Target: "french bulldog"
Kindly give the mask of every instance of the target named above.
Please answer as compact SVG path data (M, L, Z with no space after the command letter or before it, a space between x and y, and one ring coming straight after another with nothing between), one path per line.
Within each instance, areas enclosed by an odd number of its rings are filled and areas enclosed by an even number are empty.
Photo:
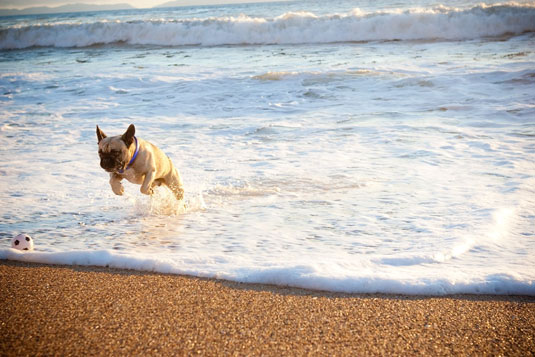
M109 181L113 192L117 195L123 195L124 188L120 180L125 179L135 184L141 184L140 191L144 194L151 195L155 187L164 184L172 191L177 200L182 200L184 195L183 184L180 174L173 164L169 157L165 154L157 147L149 142L135 136L135 127L132 123L123 135L108 137L97 125L96 130L98 141L98 151L100 158L100 165L105 171L109 172L110 177Z

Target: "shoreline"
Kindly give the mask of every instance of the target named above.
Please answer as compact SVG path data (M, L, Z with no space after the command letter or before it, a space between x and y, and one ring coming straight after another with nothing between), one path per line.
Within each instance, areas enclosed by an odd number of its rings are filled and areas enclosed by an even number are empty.
M535 296L459 295L437 296L335 293L261 284L247 284L222 280L99 267L51 265L0 260L0 297L3 307L0 313L0 349L2 355L69 354L95 354L99 355L150 354L176 355L195 354L211 355L232 354L260 355L287 354L295 355L310 354L336 355L419 354L448 355L486 354L533 355L535 348Z

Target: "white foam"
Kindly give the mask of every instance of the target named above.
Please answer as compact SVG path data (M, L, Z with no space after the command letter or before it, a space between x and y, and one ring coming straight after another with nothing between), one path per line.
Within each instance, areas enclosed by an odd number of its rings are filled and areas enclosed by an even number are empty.
M201 257L186 256L179 258L167 259L157 255L153 256L131 254L127 255L116 253L108 250L61 252L22 252L9 248L0 250L0 259L5 259L36 263L91 266L98 266L145 271L186 275L230 280L249 283L259 283L298 287L315 290L351 293L376 293L441 295L462 293L475 294L489 294L508 295L512 294L535 295L535 282L529 278L513 273L498 273L479 276L443 273L430 276L410 276L410 271L398 270L394 272L372 270L370 266L358 265L348 266L348 264L340 265L335 262L312 263L298 262L292 265L282 266L275 264L265 264L265 267L260 269L256 266L247 267L242 260L239 265L235 260L229 261L228 257L219 256Z
M202 192L180 201L176 200L176 199L171 191L164 187L159 187L154 190L154 194L150 196L128 195L129 199L133 203L135 211L140 215L154 215L175 216L198 211L202 211L206 209L206 204L204 200Z
M535 6L510 3L505 5L479 5L467 10L441 6L437 6L431 9L420 9L380 11L366 13L357 9L345 14L317 15L309 12L290 12L274 18L255 17L244 15L233 17L196 18L176 20L104 21L90 23L69 23L61 22L46 24L16 25L0 30L0 49L18 49L36 46L53 47L83 47L99 44L126 43L132 45L155 45L174 46L197 45L205 46L257 44L290 44L401 40L457 40L520 34L535 31Z
M120 40L125 33L127 45L66 50L53 48L1 52L0 161L0 257L48 263L96 265L340 291L427 294L464 293L532 293L535 277L533 129L534 34L475 41L370 42L334 45L181 47L127 46L138 41L174 43L175 39L220 44L229 41L340 41L365 35L386 39L396 35L432 38L438 25L446 36L456 37L457 27L469 37L526 29L522 23L533 14L529 5L479 6L466 10L448 8L332 13L331 3L318 4L313 12L293 12L277 18L255 17L251 14L275 14L311 4L303 0L281 10L270 3L247 10L248 16L230 18L236 8L223 6L217 18L195 20L196 10L180 9L181 21L171 18L179 13L165 10L168 20L149 21L154 12L79 14L62 17L23 18L19 27L2 27L5 33L18 28L22 47L50 40L50 46ZM108 185L109 175L99 167L95 131L97 123L110 135L121 134L133 122L138 136L157 145L168 154L184 179L185 201L180 205L166 187L159 187L152 197L140 194L139 186L124 181L125 195L115 196ZM35 251L25 255L9 251L9 238L26 231L35 239ZM48 32L68 28L65 37L52 37ZM188 32L173 38L182 25ZM104 21L118 15L120 22ZM353 2L343 0L343 10Z

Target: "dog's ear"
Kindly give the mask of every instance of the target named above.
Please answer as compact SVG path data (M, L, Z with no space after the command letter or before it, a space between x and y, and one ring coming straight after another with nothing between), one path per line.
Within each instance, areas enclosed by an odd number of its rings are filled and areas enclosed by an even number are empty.
M96 128L96 132L98 140L99 144L101 140L107 137L107 136L98 126L97 124Z
M128 128L126 132L122 135L121 139L125 142L126 146L128 147L132 144L134 140L135 131L135 127L132 123Z

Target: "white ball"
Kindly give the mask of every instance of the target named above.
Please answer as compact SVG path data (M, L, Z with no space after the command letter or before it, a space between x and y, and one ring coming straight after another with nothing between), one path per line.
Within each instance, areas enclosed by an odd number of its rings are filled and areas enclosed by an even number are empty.
M18 250L33 250L34 248L34 244L33 240L29 235L25 234L19 234L11 240L11 247Z

